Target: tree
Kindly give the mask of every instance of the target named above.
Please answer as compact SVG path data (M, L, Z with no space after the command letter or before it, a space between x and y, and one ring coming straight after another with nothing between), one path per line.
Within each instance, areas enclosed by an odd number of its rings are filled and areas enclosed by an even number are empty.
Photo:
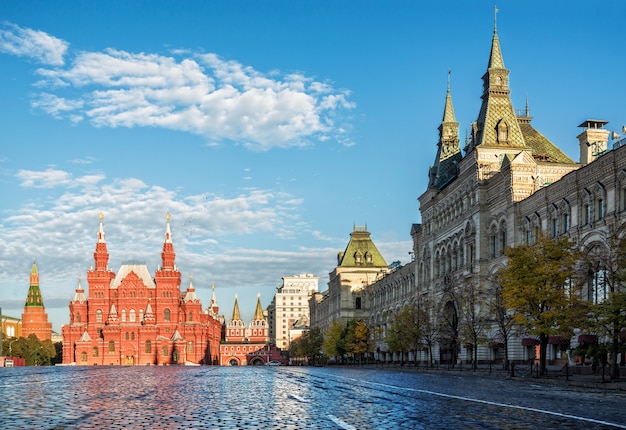
M581 307L579 286L575 281L575 267L579 254L575 251L572 243L565 237L550 239L540 235L534 245L526 244L504 250L509 261L501 273L502 294L505 307L512 312L513 321L526 329L528 333L539 336L540 346L540 375L546 374L546 353L549 336L556 335L567 338L573 336L573 328L580 325L580 315Z
M424 309L420 309L419 303L414 305L408 305L402 308L400 312L393 317L386 341L389 347L392 351L401 353L401 363L404 364L404 354L412 349L416 351L422 347L422 343L424 339L425 318Z
M488 305L494 322L497 328L497 335L502 339L505 356L504 359L504 367L507 371L509 368L508 349L508 342L515 325L512 316L508 311L504 303L503 290L500 280L500 273L495 273L490 276L491 291L490 298Z
M350 337L350 341L347 345L348 351L354 354L355 357L358 357L359 364L362 364L363 356L369 352L369 347L370 331L363 320L352 320L348 322L348 327L352 328L354 334Z
M10 344L11 356L17 356L25 359L26 366L38 366L51 365L56 355L56 349L54 344L50 340L40 341L34 334L30 334L27 338L21 337L18 339L11 339ZM7 347L7 353L9 350Z
M459 318L459 334L462 339L472 345L472 367L475 371L477 367L478 344L482 343L486 340L484 333L490 324L488 311L488 307L484 305L482 298L483 294L478 284L470 280L464 283L456 292L457 298Z
M339 321L333 321L324 334L324 338L322 346L322 350L326 356L336 358L334 359L342 358L346 352L345 345L342 335L344 327Z
M592 245L585 254L583 268L585 277L587 281L587 294L592 312L589 327L601 336L607 336L610 340L610 373L611 379L615 380L619 378L618 356L619 352L621 331L626 325L626 238L619 238L617 232L603 235L601 242Z

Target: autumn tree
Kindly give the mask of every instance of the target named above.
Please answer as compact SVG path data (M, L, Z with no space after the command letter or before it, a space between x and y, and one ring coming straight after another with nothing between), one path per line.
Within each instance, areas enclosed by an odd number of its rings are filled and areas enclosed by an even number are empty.
M361 320L351 319L346 326L346 345L348 352L352 353L359 361L359 364L362 364L364 355L369 352L370 342L369 343L370 335L370 331L366 324Z
M409 306L405 306L402 310L392 317L385 340L387 346L391 352L399 352L401 357L401 366L404 366L404 357L411 347L412 343L412 339L407 334L408 331L411 324L413 310Z
M626 238L619 238L616 233L603 234L600 241L593 244L585 253L582 266L587 285L587 296L591 310L591 317L589 327L599 335L608 337L610 341L610 373L611 379L615 380L619 378L618 358L620 343L620 337L622 330L626 325Z
M305 332L299 337L293 340L290 344L290 356L293 358L299 358L306 357L309 364L311 365L320 364L321 352L323 341L323 336L319 328L315 327Z
M535 244L526 244L506 249L505 253L508 258L507 266L501 272L502 295L505 307L511 311L514 322L525 328L527 332L538 336L540 343L540 374L546 374L546 353L549 336L555 335L568 338L573 335L573 328L580 324L580 292L575 279L575 268L579 255L567 237L549 239L540 234Z
M330 327L325 331L322 346L322 350L326 356L336 358L334 359L343 358L346 352L345 343L342 335L345 327L337 320L331 323Z

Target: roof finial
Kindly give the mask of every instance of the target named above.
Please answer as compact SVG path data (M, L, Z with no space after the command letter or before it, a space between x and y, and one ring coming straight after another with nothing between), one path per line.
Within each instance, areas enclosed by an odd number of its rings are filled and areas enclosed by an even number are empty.
M525 112L525 116L527 117L531 116L529 114L529 110L528 95L526 95L526 103Z
M494 33L498 32L497 31L497 17L498 9L494 4Z
M447 88L449 94L450 91L450 82L451 74L451 70L452 69L448 68L448 75Z

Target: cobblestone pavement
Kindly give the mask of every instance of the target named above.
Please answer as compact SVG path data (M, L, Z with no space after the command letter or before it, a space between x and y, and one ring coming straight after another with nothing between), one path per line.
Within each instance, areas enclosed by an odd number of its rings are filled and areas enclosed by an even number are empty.
M0 428L5 429L343 429L468 429L579 429L626 428L625 392L523 383L470 375L449 375L369 369L288 367L154 367L29 367L0 369Z

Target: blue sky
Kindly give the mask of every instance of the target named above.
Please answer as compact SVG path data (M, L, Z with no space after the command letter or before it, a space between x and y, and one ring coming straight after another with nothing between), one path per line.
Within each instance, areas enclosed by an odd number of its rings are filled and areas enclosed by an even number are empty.
M244 319L251 317L258 292L265 308L284 275L310 273L319 276L322 291L354 225L366 225L387 262L409 260L411 223L420 222L417 199L426 188L428 167L433 163L446 92L448 67L451 71L451 91L462 138L477 116L494 24L493 1L339 1L136 1L128 2L2 1L0 5L0 303L5 314L21 316L33 260L37 260L43 297L55 331L68 321L68 305L78 281L93 264L99 212L103 212L111 268L116 271L124 260L145 261L152 272L160 262L166 213L170 212L173 238L184 289L191 273L199 296L207 307L213 283L222 312L229 318L236 292ZM625 38L622 27L626 3L619 0L590 4L586 1L532 1L498 3L497 27L515 108L523 109L528 96L533 125L574 159L578 161L577 126L587 118L608 120L608 128L619 132L626 121Z

